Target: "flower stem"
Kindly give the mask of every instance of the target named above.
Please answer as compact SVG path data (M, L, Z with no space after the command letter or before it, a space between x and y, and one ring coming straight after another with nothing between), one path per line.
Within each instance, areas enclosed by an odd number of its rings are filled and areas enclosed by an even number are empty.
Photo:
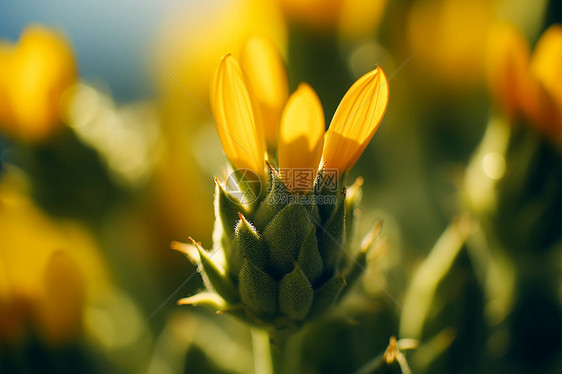
M254 366L254 370L255 374L274 374L273 359L272 361L270 339L269 334L266 330L257 328L252 328L251 332L253 351Z

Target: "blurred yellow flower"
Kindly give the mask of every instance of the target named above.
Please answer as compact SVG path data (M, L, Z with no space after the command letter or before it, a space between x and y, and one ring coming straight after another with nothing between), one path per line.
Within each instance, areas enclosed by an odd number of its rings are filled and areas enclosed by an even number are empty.
M353 40L372 35L378 25L386 7L386 0L351 0L347 1L341 0L278 0L282 10L288 20L318 32L324 32L336 30L344 40Z
M455 86L466 87L481 83L483 76L483 61L488 31L494 15L494 1L484 0L437 0L435 1L418 1L413 4L408 17L408 37L410 45L416 55L416 62L420 64L425 74L431 74L433 79L439 79L440 83Z
M213 75L215 63L223 55L225 50L238 51L249 35L257 34L266 36L283 51L286 43L286 31L282 16L275 3L261 0L219 0L207 2L197 7L190 3L185 9L175 9L156 38L155 55L158 61L174 79L172 79L156 65L155 72L161 77L158 81L162 90L167 114L177 116L188 116L187 121L181 121L182 127L207 119L207 114L191 101L178 84L185 88L194 99L205 105L209 97L209 81Z
M375 31L379 24L386 8L387 0L355 0L353 1L343 1L341 13L338 25L340 36L345 40L356 40L367 36L371 36Z
M0 96L4 104L0 104L0 130L13 138L23 141L38 141L53 133L61 124L60 114L61 100L62 95L74 81L76 77L76 67L71 48L66 39L58 33L40 26L30 26L22 34L18 43L12 46L5 44L0 45Z
M9 114L8 99L6 89L9 72L10 59L12 52L12 46L6 42L0 41L0 131L4 127L3 122L7 122L9 118Z
M557 135L559 139L562 137L562 35L562 25L557 24L548 28L542 35L535 48L530 64L530 71L531 77L547 94L542 96L542 92L538 92L540 103L533 108L527 105L527 113L531 118L544 126L547 131L552 131Z
M487 63L487 72L488 84L491 95L497 105L511 118L523 114L534 124L546 132L562 139L562 89L559 83L562 79L562 25L553 25L543 33L531 57L530 48L522 33L514 26L501 24L494 27L491 32L488 46Z
M284 13L288 19L317 30L324 30L332 28L336 25L342 6L342 0L278 0Z
M21 177L9 172L0 179L0 340L17 344L27 331L36 331L50 344L62 344L76 338L81 329L84 306L92 303L104 293L109 284L107 275L95 244L85 229L76 223L56 222L48 217L35 206L22 191L23 187Z
M322 152L322 137L324 133L324 117L321 103L313 89L305 84L301 84L295 93L289 99L282 116L278 142L278 166L280 170L303 168L317 170L321 154L325 168L338 169L340 176L351 168L360 156L376 131L386 110L389 92L387 79L381 68L376 68L355 82L344 97L335 113L329 129L326 133ZM266 157L264 131L260 122L256 120L259 108L254 97L254 91L244 71L230 53L222 58L211 86L211 104L221 142L227 157L236 169L250 169L263 178ZM255 54L251 57L269 63L275 61L261 57ZM265 67L264 71L274 71Z
M530 50L523 34L516 28L512 25L505 23L500 23L492 27L488 39L486 58L486 77L489 90L493 100L510 118L520 114L521 110L520 105L520 95L523 91L530 57Z

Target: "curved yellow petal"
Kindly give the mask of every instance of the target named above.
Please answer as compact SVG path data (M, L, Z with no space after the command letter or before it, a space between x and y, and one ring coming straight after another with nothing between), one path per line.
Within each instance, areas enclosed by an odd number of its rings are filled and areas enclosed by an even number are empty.
M557 108L557 117L551 125L557 127L559 134L562 133L562 39L562 25L553 25L545 31L539 40L536 47L531 60L531 73L540 83L548 93L553 103Z
M216 121L217 129L224 151L235 168L240 169L250 169L260 176L264 174L265 158L265 140L260 127L256 125L253 96L250 92L248 82L238 62L230 55L226 55L221 60L212 84L210 98L213 115Z
M530 48L524 36L517 28L512 25L503 23L495 25L491 30L488 41L486 57L486 78L491 97L494 101L508 116L513 117L521 112L521 99L530 94L524 87L530 58Z
M311 86L302 82L297 89L290 97L282 114L279 135L278 158L280 173L286 185L290 190L306 192L312 188L315 177L322 153L325 122L323 110L320 100Z
M267 145L272 148L275 148L279 121L282 110L287 100L289 93L286 71L282 58L278 50L271 40L261 37L254 36L246 41L242 48L240 56L240 63L252 87L261 115L260 119L264 128Z
M361 155L379 126L387 107L389 95L388 81L382 69L379 67L359 78L347 92L337 108L329 128L326 133L323 154L323 161L328 169L338 169L340 176L354 165Z

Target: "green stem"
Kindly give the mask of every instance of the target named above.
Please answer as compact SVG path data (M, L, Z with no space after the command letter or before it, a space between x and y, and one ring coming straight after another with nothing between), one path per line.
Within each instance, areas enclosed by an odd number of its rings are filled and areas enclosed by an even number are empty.
M251 331L252 344L253 348L254 370L254 374L274 374L274 367L271 353L271 349L269 333L265 330L257 328L252 328Z

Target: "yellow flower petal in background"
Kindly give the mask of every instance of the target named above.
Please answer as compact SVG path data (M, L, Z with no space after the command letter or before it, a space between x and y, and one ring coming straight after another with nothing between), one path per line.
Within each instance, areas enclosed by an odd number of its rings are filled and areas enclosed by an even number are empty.
M44 271L44 297L39 300L38 311L38 319L46 338L48 338L50 343L57 344L63 343L72 338L77 331L80 331L82 324L85 290L84 280L78 265L67 252L61 250L53 253L50 257Z
M239 51L247 37L254 34L265 35L283 50L286 44L286 26L279 7L275 2L259 0L213 0L195 6L190 2L179 2L171 10L169 15L162 24L162 28L156 37L153 45L155 57L176 80L170 79L167 73L158 67L154 70L158 85L162 93L162 101L167 118L166 126L182 137L187 130L186 123L192 128L198 129L201 121L208 121L207 113L201 110L196 103L186 102L185 92L178 87L178 81L202 106L207 106L209 97L209 83L212 77L218 60L228 51Z
M353 40L365 37L372 36L379 24L386 7L387 0L354 0L350 1L343 1L339 19L339 28L340 36L346 40Z
M539 129L550 134L556 133L556 129L559 125L560 121L557 105L550 94L542 83L533 77L527 72L521 96L521 106L527 118Z
M53 220L42 212L22 191L27 188L22 177L14 172L5 172L0 181L0 341L17 342L27 330L30 323L37 327L46 341L53 344L68 342L79 334L83 316L81 307L98 303L111 286L106 268L100 256L99 249L87 229L81 225L74 222Z
M356 81L344 96L335 113L325 137L323 160L327 169L338 169L340 176L354 165L370 141L379 126L387 107L389 95L388 81L382 69L378 67Z
M523 35L516 27L505 24L498 24L492 28L489 36L486 66L487 79L490 93L496 104L511 118L523 114L538 128L551 135L562 137L562 87L559 83L562 79L562 27L558 25L551 26L541 37L531 59L529 47Z
M246 41L243 46L240 55L240 63L246 74L251 85L261 113L261 120L263 123L267 145L272 148L276 147L277 133L280 116L284 105L287 100L289 91L286 72L283 60L277 48L272 41L264 37L260 37L254 36Z
M337 31L342 39L346 41L356 40L365 37L373 36L375 30L378 25L386 7L387 0L278 0L281 9L288 20L315 32L322 33Z
M279 134L278 157L279 169L294 172L298 169L311 172L312 178L308 186L301 188L308 191L312 186L321 157L325 124L323 109L320 101L314 90L307 83L301 83L298 88L289 99L282 115ZM292 190L296 187L291 182L295 176L290 173L282 172L281 174L287 187Z
M562 134L562 39L562 25L553 25L544 32L537 44L531 60L530 68L532 77L536 79L547 92L551 98L552 104L556 106L557 113L553 113L554 118L551 118L551 126L557 128L558 134Z
M12 122L11 117L11 111L8 105L7 88L11 74L9 70L11 65L11 60L13 53L13 47L7 42L0 41L0 131L6 131L2 128L7 127L7 124Z
M531 71L548 89L562 104L562 86L560 83L562 80L562 25L557 24L550 27L545 31L538 42L532 57L531 66Z
M337 25L342 5L343 0L278 0L285 15L289 20L305 26L313 30L322 32L332 29Z
M524 36L515 26L503 23L495 25L491 29L488 41L488 45L486 57L486 75L488 87L493 100L509 117L513 117L520 113L520 96L525 95L524 88L530 56L530 51L529 46Z
M0 122L4 122L1 129L10 135L20 140L29 141L37 141L49 135L58 128L61 122L60 115L61 98L66 89L71 86L76 77L76 68L71 48L66 39L54 31L38 26L33 26L26 29L21 36L19 43L13 48L8 65L9 76L0 77L3 81L3 88L9 115L0 117ZM4 60L6 53L2 52L0 58ZM4 113L7 109L0 109L0 113Z
M238 62L230 55L226 55L221 60L211 87L211 105L213 114L217 123L217 130L226 156L236 169L251 169L260 176L264 174L265 146L265 139L263 135L263 131L258 124L255 117L255 103L249 88L249 84Z
M430 73L433 84L437 83L456 88L464 88L473 87L483 81L483 66L487 34L495 11L494 2L487 0L436 0L434 1L417 1L413 3L408 15L407 26L408 39L412 49L416 53L414 63L419 65L425 76Z

